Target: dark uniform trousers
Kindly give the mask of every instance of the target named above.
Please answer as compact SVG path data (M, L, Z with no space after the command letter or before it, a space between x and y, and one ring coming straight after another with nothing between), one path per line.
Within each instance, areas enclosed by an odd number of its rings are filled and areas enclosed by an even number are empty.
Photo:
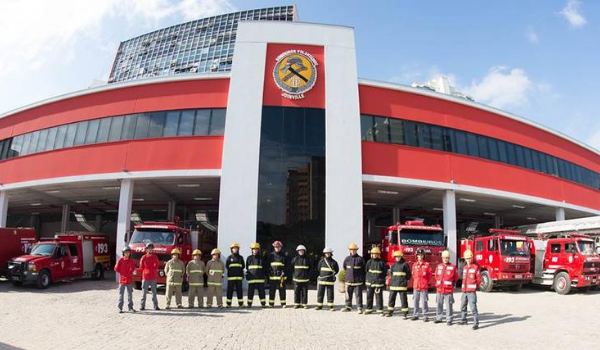
M286 292L285 283L284 281L283 286L281 286L279 277L277 277L277 280L269 280L269 303L272 307L275 303L276 292L279 291L279 296L281 305L286 305Z
M255 291L256 290L258 291L260 302L262 306L266 306L265 288L264 283L249 283L248 288L248 296L247 294L248 302L247 300L248 306L251 306L252 304Z
M299 305L306 306L308 303L308 283L306 282L294 282L294 301L295 305Z
M373 300L375 296L375 298L376 306L378 311L383 311L383 288L379 287L375 287L367 286L367 304L366 309L368 310L372 310L373 306Z
M228 278L227 285L227 291L226 304L230 306L232 304L232 300L234 291L236 292L237 299L238 301L238 305L241 306L243 305L243 284L242 280L229 280Z
M317 305L322 307L325 293L326 291L327 293L328 306L333 307L334 297L334 287L333 282L329 282L332 284L330 285L328 284L326 285L319 283L318 287L317 296Z
M391 313L393 312L395 308L396 296L399 295L401 304L401 312L404 314L408 314L409 310L407 292L406 290L402 291L398 291L392 290L389 293L388 311Z
M358 308L361 309L363 308L363 296L364 284L362 283L355 285L349 285L347 282L346 287L346 295L345 306L348 307L352 307L352 298L354 294L354 298L355 297Z

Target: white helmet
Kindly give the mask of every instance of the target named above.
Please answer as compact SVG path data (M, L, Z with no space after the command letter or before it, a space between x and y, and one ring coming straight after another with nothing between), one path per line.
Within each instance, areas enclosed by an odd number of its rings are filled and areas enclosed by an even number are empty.
M307 251L306 250L306 247L303 245L298 245L296 249L296 251L303 250Z
M327 247L324 248L323 253L333 253L333 252L332 248L331 248L327 246Z

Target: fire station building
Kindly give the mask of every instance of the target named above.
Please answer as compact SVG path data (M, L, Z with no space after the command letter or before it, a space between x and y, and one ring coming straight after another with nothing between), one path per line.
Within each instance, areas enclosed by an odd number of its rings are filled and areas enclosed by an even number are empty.
M254 240L267 245L278 238L289 251L303 243L313 255L328 245L340 256L351 242L365 245L380 240L380 228L408 218L420 218L431 224L441 224L454 255L457 238L475 222L504 227L600 215L600 152L578 141L521 117L465 99L413 87L358 78L353 28L284 20L263 21L259 11L258 19L236 22L237 33L231 40L227 70L204 64L182 74L170 74L120 80L116 74L110 83L42 101L0 116L0 226L34 226L43 237L67 230L107 232L119 252L135 222L176 220L182 225L212 235L221 249L228 252L230 242L240 242L244 256Z

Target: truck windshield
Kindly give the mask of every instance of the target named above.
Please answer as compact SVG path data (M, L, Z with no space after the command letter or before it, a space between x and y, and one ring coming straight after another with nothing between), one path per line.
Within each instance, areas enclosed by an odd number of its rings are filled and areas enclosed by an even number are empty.
M49 256L53 255L55 249L55 245L51 244L37 244L32 250L30 254L31 255L45 256Z
M593 255L594 253L594 243L591 241L578 241L577 243L580 253L586 255Z
M157 231L135 230L133 234L130 242L131 244L138 243L145 243L143 244L152 243L158 245L174 245L175 233L172 231Z
M506 256L529 256L529 248L525 241L507 240L500 240L501 255Z
M419 230L413 229L402 229L400 232L400 241L401 245L412 246L444 246L444 235L442 231Z

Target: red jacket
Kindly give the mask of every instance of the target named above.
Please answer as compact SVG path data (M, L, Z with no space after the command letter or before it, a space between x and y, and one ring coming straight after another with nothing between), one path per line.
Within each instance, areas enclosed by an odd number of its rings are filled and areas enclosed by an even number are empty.
M455 285L458 280L458 272L456 266L450 263L447 264L441 263L437 267L435 273L436 289L437 293L448 294L452 294L454 290Z
M145 254L140 260L140 264L139 266L142 271L142 279L146 281L152 281L156 280L158 274L159 264L159 260L156 254L149 255Z
M472 263L472 264L464 266L463 271L462 292L476 292L477 289L481 282L481 274L480 269L478 265Z
M432 271L430 266L428 262L423 261L419 262L418 261L413 264L412 271L413 285L413 289L417 291L427 291L429 287L429 281L432 275Z
M119 283L122 285L128 285L133 283L133 274L135 267L135 261L130 258L121 257L117 262L113 270L119 274Z

